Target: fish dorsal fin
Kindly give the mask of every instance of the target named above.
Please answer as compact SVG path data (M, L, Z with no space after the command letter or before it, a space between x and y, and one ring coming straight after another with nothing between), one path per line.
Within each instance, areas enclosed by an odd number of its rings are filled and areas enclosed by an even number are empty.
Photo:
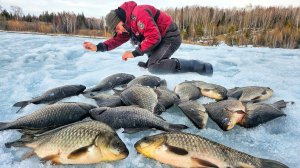
M242 96L243 91L241 90L237 90L239 91L236 91L232 94L228 96L231 97L238 99Z
M61 164L60 158L59 154L53 154L55 155L50 155L45 157L41 159L41 162L44 163L48 161L51 161L51 163L57 165Z
M219 168L218 166L213 163L209 161L205 160L199 158L191 157L192 162L196 163L194 164L196 165L192 167L200 167L198 168L202 167L200 168L204 167L215 168Z
M188 151L182 148L177 147L170 145L166 143L166 146L170 152L174 153L178 155L187 155L188 153Z
M84 155L88 152L88 150L91 146L90 144L89 146L85 146L75 150L68 155L67 158L70 159L77 159Z

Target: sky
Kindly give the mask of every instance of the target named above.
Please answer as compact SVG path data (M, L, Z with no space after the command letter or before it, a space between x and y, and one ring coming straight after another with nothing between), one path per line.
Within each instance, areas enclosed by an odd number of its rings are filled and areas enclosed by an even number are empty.
M69 11L67 12L83 13L89 17L98 17L104 16L111 10L116 8L122 4L125 0L88 0L84 1L80 0L0 0L0 5L6 9L10 9L10 6L18 6L22 8L24 13L39 15L44 11L54 12ZM195 5L215 7L224 8L229 8L236 7L240 8L245 7L250 4L254 6L258 5L263 6L286 6L284 7L293 6L300 6L300 0L215 0L211 1L205 0L135 0L139 4L149 4L161 9L169 7L178 7Z
M228 89L241 86L259 86L270 87L274 92L273 97L263 102L272 103L282 99L286 101L294 101L294 105L288 104L283 111L288 116L275 119L252 129L248 129L236 126L230 131L224 132L210 119L205 129L199 130L185 117L178 107L172 107L162 114L163 118L172 123L186 124L189 128L183 131L203 136L240 151L259 157L280 161L292 168L300 168L299 152L300 148L300 117L299 113L300 105L300 49L293 49L241 47L231 47L224 44L217 46L202 46L186 44L182 44L172 57L186 59L196 59L211 63L214 67L214 74L211 78L194 73L182 73L163 75L155 75L167 81L167 87L172 90L178 84L187 80L199 80L220 85ZM39 96L47 90L63 85L80 84L90 88L98 84L101 80L110 75L121 72L131 74L137 77L141 75L151 75L148 71L141 69L136 65L140 61L146 61L147 56L142 56L122 62L121 56L125 50L131 50L135 49L129 42L109 52L90 52L83 49L82 44L85 40L95 43L101 42L105 39L95 39L74 37L21 34L0 32L0 103L0 122L13 121L22 116L27 115L44 106L31 104L27 106L19 113L15 113L16 109L12 108L13 104L19 101L26 100ZM137 154L133 146L135 142L145 136L156 134L161 131L147 131L131 135L121 133L123 129L119 129L118 134L129 150L128 158L118 162L78 166L81 168L92 168L96 167L115 168L162 168L166 166ZM20 134L14 130L0 131L0 168L52 167L47 164L43 166L36 157L20 161L21 155L30 150L26 148L5 148L4 143L20 138ZM93 100L80 95L61 100L67 102L82 102L96 105ZM196 102L205 103L213 100L203 97ZM77 166L61 166L67 168Z

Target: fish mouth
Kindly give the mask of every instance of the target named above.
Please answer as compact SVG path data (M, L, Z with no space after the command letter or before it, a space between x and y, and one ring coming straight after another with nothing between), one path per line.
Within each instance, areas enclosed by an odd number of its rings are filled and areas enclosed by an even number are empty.
M108 158L110 159L106 159L110 161L119 160L125 159L127 156L128 158L129 152L127 148L125 149L121 150L123 151L115 150L110 149L109 152L110 154L106 157Z
M127 151L124 151L119 154L120 158L125 159L127 156L128 158L129 153L128 149Z
M82 85L79 85L78 88L79 90L75 93L78 95L82 93L86 90L86 86Z
M150 158L152 158L153 155L157 148L158 148L164 144L165 140L164 138L145 137L144 138L138 141L134 146L137 151L142 154Z

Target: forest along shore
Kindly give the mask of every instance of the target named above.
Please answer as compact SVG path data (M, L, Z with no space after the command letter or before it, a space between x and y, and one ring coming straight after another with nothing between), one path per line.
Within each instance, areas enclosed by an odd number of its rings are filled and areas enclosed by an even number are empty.
M285 48L296 49L300 48L300 7L265 7L249 5L243 8L231 8L225 9L197 6L189 6L178 8L174 8L160 9L171 16L176 24L177 24L184 42L188 43L204 45L217 45L223 41L230 46L240 46L251 45L255 47ZM64 11L56 13L46 11L38 16L28 14L24 14L22 8L17 6L11 6L11 9L4 9L0 4L0 30L14 31L37 32L48 34L67 34L91 37L111 37L111 34L106 31L104 17L99 18L87 17L83 14L76 14L73 12L66 12Z

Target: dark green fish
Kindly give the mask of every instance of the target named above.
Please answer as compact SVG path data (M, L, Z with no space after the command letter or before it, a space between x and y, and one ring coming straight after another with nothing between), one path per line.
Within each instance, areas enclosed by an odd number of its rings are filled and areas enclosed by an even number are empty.
M149 111L142 108L130 106L122 106L120 107L111 108L107 107L96 108L91 110L90 113L92 117L93 118L97 120L105 123L116 129L123 128L126 130L123 132L135 132L141 130L155 128L160 130L169 131L179 131L179 130L187 128L185 125L177 124L172 124L168 123L159 116L158 116L154 114Z

